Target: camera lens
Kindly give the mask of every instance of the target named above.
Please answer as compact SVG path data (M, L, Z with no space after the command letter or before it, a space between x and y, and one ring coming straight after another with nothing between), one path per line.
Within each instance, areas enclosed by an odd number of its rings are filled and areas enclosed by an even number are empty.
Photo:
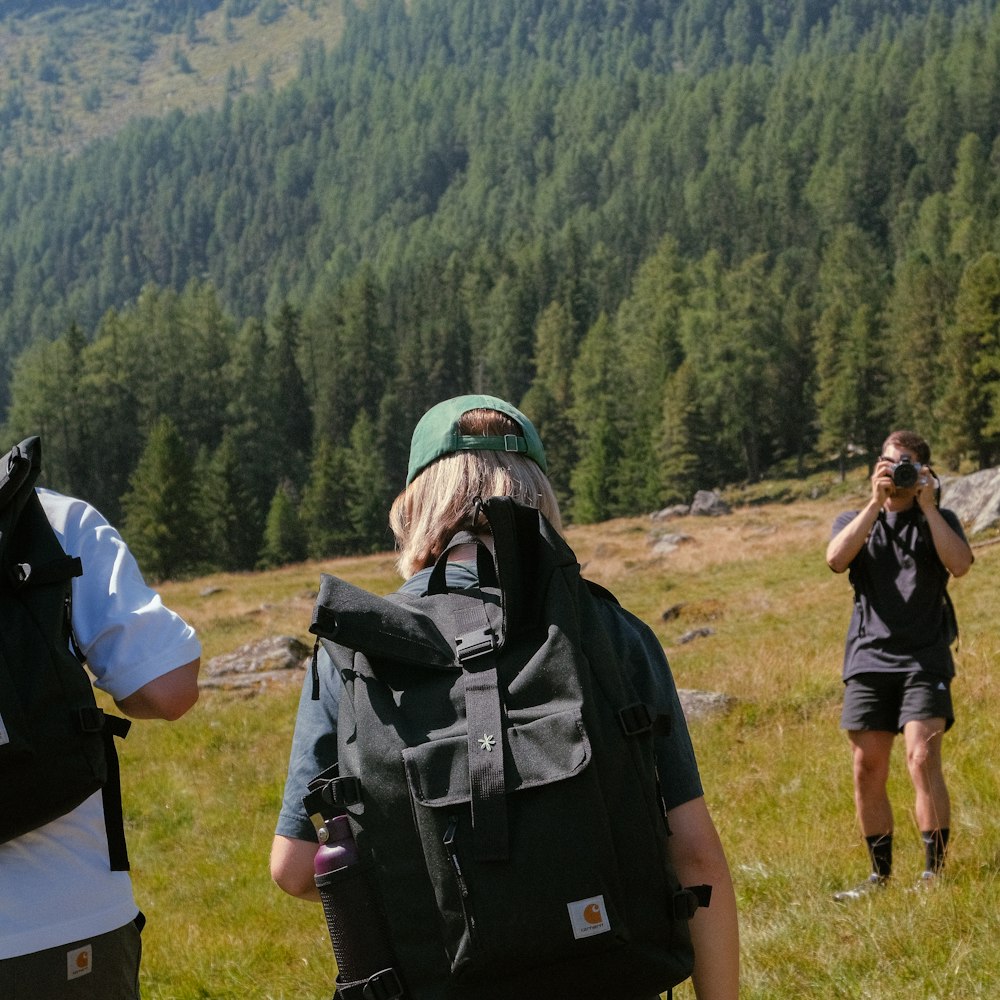
M906 489L914 487L918 481L918 468L912 463L907 461L898 463L893 467L892 474L892 480L896 488Z

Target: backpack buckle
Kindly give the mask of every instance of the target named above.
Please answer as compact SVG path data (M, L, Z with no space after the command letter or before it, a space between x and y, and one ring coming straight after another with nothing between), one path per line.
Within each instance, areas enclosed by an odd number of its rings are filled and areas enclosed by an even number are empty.
M456 650L458 659L463 665L470 661L494 652L497 647L495 634L490 627L479 630L475 630L456 637Z
M624 732L628 736L633 736L647 732L653 728L654 720L647 706L641 702L621 709L618 714L620 723Z
M82 731L90 733L101 732L104 727L104 712L99 708L92 706L86 706L79 709L80 726Z
M360 780L352 775L330 779L320 790L323 801L333 806L341 808L361 802L362 797Z

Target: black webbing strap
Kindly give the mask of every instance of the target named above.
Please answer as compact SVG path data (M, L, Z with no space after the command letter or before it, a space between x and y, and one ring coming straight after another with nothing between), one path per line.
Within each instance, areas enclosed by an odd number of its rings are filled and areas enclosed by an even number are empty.
M511 498L491 498L484 506L493 537L497 571L502 594L503 619L503 634L505 638L519 633L527 625L535 581L533 573L525 572L527 559L522 549L524 539L537 539L537 512L523 508L517 508ZM534 523L520 530L517 520L520 509L522 515L532 518Z
M673 898L673 914L676 919L692 919L698 908L710 906L712 891L712 885L702 884L695 886L687 886L678 891Z
M353 981L344 981L338 976L333 1000L399 1000L405 996L401 981L395 970L390 967L361 980Z
M497 638L487 618L484 605L478 614L472 605L465 617L466 631L457 637L457 655L464 672L464 689L466 712L469 772L473 831L473 850L478 860L486 861L505 860L509 857L509 848L504 769L504 735L497 665Z
M33 566L28 563L17 563L11 569L11 583L15 590L28 586L39 586L63 581L83 575L82 563L79 557L64 555L39 566Z
M447 579L448 553L463 545L472 544L476 546L477 560L477 577L481 587L498 586L498 580L492 557L486 544L472 532L462 531L452 537L444 551L437 559L427 584L427 594L442 594L448 592Z
M119 716L104 714L103 732L108 775L102 790L102 797L111 871L128 871L130 867L125 836L119 762L114 737L125 738L131 726L131 721Z

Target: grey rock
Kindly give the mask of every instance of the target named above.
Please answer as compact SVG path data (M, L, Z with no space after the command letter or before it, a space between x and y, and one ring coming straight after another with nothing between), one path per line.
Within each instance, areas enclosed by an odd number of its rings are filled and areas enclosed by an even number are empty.
M301 680L300 672L308 665L311 657L311 648L301 641L291 636L276 636L245 644L232 652L213 657L205 664L200 682L203 687L232 688L263 687L275 682Z
M730 508L717 491L698 490L695 495L689 511L692 516L721 516L730 513Z
M736 699L729 695L719 692L710 692L687 689L678 689L678 693L685 716L687 720L701 719L716 715L724 714L735 705Z
M987 531L1000 525L1000 467L978 471L962 477L941 478L941 505L953 511L972 534Z

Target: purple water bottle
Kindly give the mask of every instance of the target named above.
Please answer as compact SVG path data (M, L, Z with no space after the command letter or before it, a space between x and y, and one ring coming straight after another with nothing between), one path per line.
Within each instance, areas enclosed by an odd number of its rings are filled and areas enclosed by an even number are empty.
M324 875L352 865L359 861L359 856L347 816L341 815L325 822L323 828L326 832L326 842L321 842L314 859L314 870L316 877Z
M325 822L320 829L321 843L314 860L315 883L318 888L338 968L337 995L347 998L373 980L378 978L378 996L391 1000L405 997L394 963L387 925L374 875L374 866L371 860L361 860L347 817L338 816Z

